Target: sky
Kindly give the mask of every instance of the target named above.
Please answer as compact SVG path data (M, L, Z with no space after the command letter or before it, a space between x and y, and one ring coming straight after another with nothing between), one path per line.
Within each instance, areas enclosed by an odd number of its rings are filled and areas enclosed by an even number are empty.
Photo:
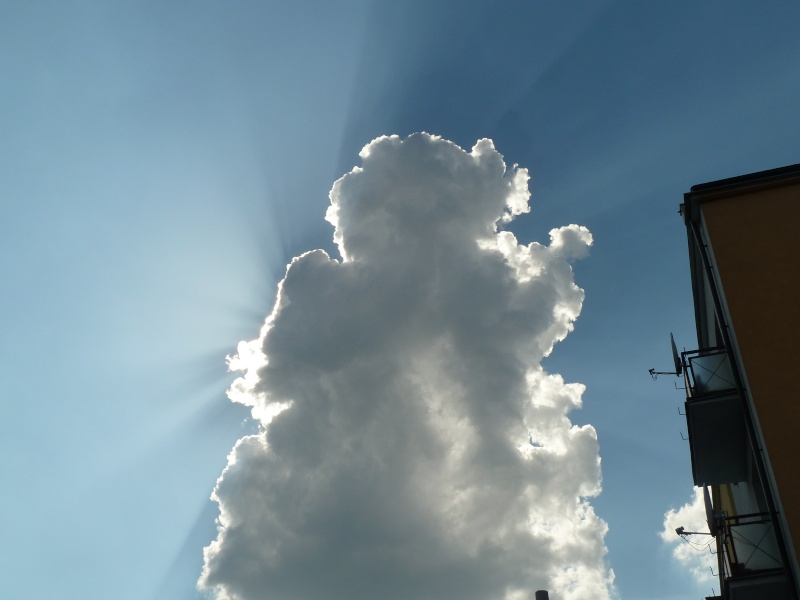
M548 584L553 599L593 597L664 600L703 598L716 584L670 529L697 519L680 391L667 376L651 381L647 369L670 369L669 332L681 348L695 345L685 232L677 211L684 192L699 183L799 162L798 3L597 1L407 2L43 2L5 2L0 10L0 349L3 543L0 587L6 597L106 599L294 598L526 598L537 585Z

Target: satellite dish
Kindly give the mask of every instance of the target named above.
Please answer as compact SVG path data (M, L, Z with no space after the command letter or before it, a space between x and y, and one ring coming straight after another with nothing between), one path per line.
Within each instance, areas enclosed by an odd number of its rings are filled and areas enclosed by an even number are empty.
M704 503L707 520L710 533L712 536L716 537L716 521L714 517L713 509L710 495L708 487L704 485L703 490Z
M671 347L673 357L675 372L659 372L654 369L649 369L649 373L654 380L656 380L658 375L671 375L680 376L682 372L682 362L675 343L672 333L670 333Z
M670 333L671 346L673 357L675 369L675 374L679 376L682 372L682 363L675 343L674 338L672 333Z

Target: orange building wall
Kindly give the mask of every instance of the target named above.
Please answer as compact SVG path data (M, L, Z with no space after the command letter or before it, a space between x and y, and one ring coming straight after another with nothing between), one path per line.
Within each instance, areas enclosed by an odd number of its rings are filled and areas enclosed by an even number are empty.
M769 458L778 486L778 491L796 551L800 554L800 182L788 186L757 190L731 197L703 200L702 211L727 305Z

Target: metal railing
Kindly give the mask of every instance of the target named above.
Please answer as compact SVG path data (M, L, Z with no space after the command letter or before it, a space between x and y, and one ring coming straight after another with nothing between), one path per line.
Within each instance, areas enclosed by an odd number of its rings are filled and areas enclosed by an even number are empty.
M782 560L776 537L773 523L768 513L754 513L749 514L720 517L719 524L722 537L720 546L725 556L725 568L727 577L733 577L751 575L763 572L773 572L782 570L784 566Z
M724 348L713 348L709 349L690 351L682 353L683 372L686 385L687 396L691 397L734 389L736 385L729 357Z

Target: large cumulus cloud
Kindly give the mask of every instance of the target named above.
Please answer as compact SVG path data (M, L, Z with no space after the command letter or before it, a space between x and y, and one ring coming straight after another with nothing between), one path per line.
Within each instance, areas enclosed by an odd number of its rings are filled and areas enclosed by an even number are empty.
M375 139L361 153L362 164L334 183L327 219L334 225L341 261L317 249L292 260L280 285L275 303L258 340L241 344L230 367L244 372L228 392L232 400L251 406L262 430L237 442L213 494L220 507L218 537L205 549L205 564L199 585L220 599L441 600L526 600L543 587L562 600L608 599L612 575L605 565L604 526L587 500L600 491L600 461L594 428L572 426L567 413L580 406L583 387L542 371L539 363L570 330L581 309L583 292L574 282L570 261L585 255L592 239L587 229L572 224L552 231L550 245L523 245L498 226L529 210L528 172L523 168L508 168L490 140L480 140L470 152L435 136L419 134L403 139L394 136Z

